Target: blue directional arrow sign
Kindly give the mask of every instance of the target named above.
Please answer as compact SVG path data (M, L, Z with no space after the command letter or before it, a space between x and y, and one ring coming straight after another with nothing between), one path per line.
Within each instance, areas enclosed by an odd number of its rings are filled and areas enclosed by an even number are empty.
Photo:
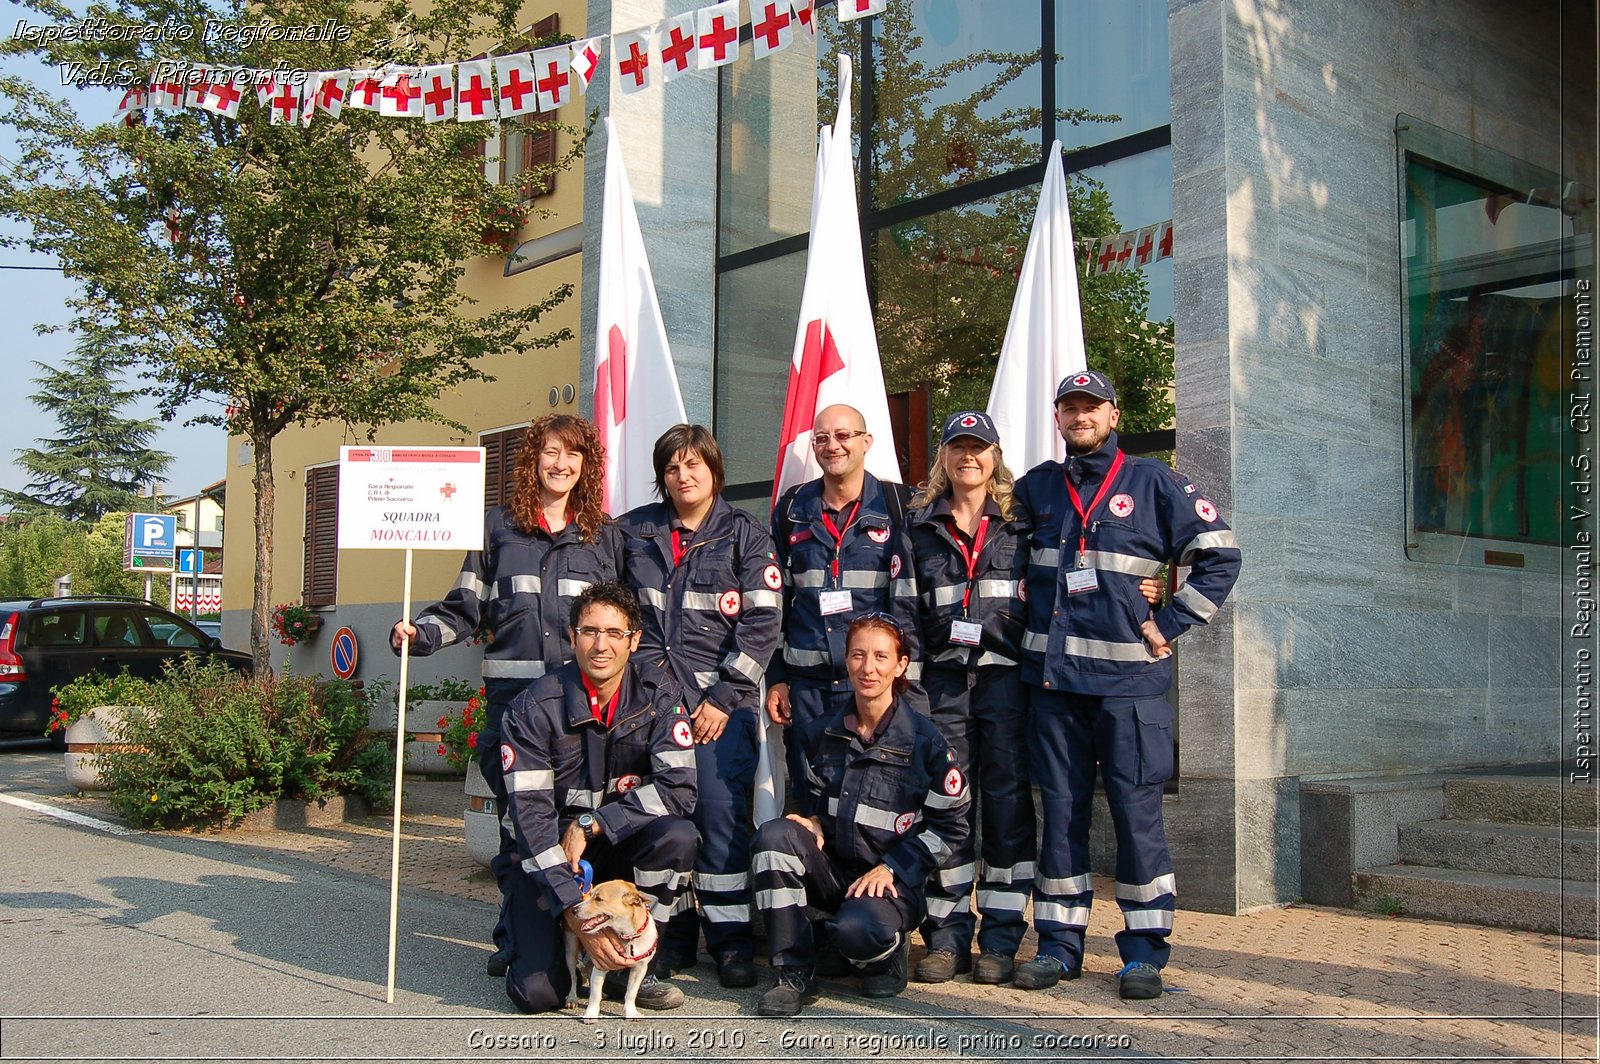
M199 574L203 572L204 560L204 551L199 549L180 549L177 553L178 560L177 571L182 574Z

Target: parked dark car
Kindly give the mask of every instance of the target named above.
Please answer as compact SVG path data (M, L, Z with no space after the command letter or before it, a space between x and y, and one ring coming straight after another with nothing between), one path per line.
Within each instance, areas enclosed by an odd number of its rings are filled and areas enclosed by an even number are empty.
M141 599L84 596L0 602L0 733L10 733L7 737L42 736L48 721L53 689L79 676L94 672L116 673L124 667L136 677L159 678L165 661L193 653L218 658L240 672L251 673L251 656L223 648L219 640L201 631L192 622ZM59 746L65 741L58 732L55 737Z

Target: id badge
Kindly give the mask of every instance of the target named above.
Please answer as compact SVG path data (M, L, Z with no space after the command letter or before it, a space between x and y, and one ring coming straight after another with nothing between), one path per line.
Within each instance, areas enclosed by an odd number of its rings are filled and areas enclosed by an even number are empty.
M977 646L981 645L982 629L982 624L968 620L953 620L951 630L951 642L966 646Z
M1097 570L1090 568L1068 570L1067 576L1067 588L1069 596L1098 590Z
M823 590L820 595L820 611L823 616L828 616L851 611L853 607L852 593L848 590Z

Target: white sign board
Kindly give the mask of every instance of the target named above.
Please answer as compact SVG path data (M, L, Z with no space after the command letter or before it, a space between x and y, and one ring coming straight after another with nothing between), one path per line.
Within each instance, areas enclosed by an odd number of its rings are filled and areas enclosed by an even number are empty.
M341 446L339 478L338 547L342 549L482 550L483 545L485 476L484 448L365 447Z

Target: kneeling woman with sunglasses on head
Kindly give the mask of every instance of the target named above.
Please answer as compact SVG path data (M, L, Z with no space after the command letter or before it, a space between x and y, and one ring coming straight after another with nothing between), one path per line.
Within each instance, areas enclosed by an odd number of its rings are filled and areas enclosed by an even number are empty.
M759 1000L759 1015L791 1016L816 999L815 948L807 907L835 914L828 922L839 950L862 973L866 997L891 997L906 988L910 932L924 919L927 876L967 835L966 812L971 800L966 776L932 722L901 702L908 664L904 633L889 615L869 612L850 624L846 638L846 668L853 690L837 696L832 713L797 731L806 776L790 785L799 812L763 825L757 836L752 871L759 904L763 911L779 983Z

